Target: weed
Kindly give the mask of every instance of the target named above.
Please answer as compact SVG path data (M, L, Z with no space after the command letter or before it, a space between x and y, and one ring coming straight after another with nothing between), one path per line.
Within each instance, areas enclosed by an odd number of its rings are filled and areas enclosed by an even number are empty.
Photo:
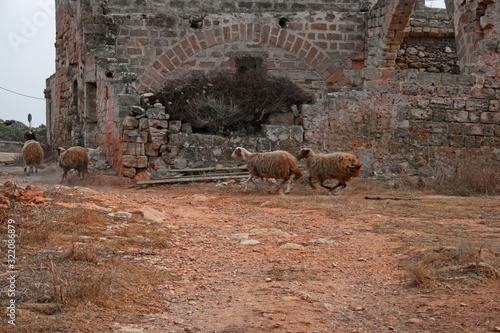
M270 114L277 113L294 105L300 105L310 100L310 96L297 86L290 79L274 77L262 70L250 70L243 73L234 73L227 71L216 71L209 73L194 71L179 81L165 85L152 99L157 99L165 106L168 113L175 119L190 123L194 130L201 132L232 132L244 130L248 133L257 133L266 122Z

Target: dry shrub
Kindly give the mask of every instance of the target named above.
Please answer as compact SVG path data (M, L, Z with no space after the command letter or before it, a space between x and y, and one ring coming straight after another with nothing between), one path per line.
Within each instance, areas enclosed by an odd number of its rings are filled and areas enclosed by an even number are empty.
M118 235L125 238L121 242L128 246L136 246L153 248L158 249L165 249L172 246L172 234L168 231L157 225L147 224L143 224L139 225L133 224L135 225L130 225L124 228L119 231Z
M442 165L438 167L435 173L435 181L431 186L440 193L456 195L472 195L476 194L489 195L498 195L500 192L500 171L499 164L493 159L491 155L480 155L476 153L467 152L464 157L458 158L449 165Z
M66 254L63 259L69 259L75 261L79 261L91 263L96 264L98 263L98 256L95 249L94 248L84 247L76 247L74 243L73 243L71 248Z
M51 255L43 255L33 259L20 279L19 284L24 293L20 299L20 302L48 303L71 305L76 305L82 302L94 302L92 303L104 302L109 296L111 281L111 276L110 271L97 270L94 263L69 261L64 257L60 257L53 260Z
M403 264L404 269L408 272L409 282L409 286L426 287L431 287L436 284L445 283L450 284L456 282L475 283L479 281L489 279L500 280L500 259L494 249L481 245L469 243L464 243L459 246L439 246L413 251Z
M227 132L244 131L248 133L256 133L267 120L270 114L287 110L293 105L300 105L310 100L310 96L288 79L271 76L267 72L259 70L250 70L243 73L235 73L228 71L216 71L209 73L195 71L176 82L167 84L156 93L153 99L158 99L166 108L172 119L181 120L191 124L193 128L199 132Z

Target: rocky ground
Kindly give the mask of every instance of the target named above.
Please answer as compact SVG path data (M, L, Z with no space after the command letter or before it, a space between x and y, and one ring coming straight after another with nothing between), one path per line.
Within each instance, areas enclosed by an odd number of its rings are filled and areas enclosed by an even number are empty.
M385 182L357 178L344 191L334 197L322 189L312 189L302 182L295 184L290 194L268 194L263 188L252 186L246 194L239 182L196 183L141 187L122 180L111 173L93 172L83 181L70 174L71 183L59 184L62 172L53 165L49 165L28 178L19 166L5 166L0 169L0 190L7 199L0 215L1 233L7 235L7 220L15 220L17 227L17 314L15 326L8 324L6 315L2 314L2 329L11 331L172 332L500 332L500 197L447 197L400 187L396 190ZM2 265L2 308L8 304L7 267ZM27 190L34 191L33 200L26 196ZM393 199L370 200L366 196ZM7 236L1 242L7 244Z

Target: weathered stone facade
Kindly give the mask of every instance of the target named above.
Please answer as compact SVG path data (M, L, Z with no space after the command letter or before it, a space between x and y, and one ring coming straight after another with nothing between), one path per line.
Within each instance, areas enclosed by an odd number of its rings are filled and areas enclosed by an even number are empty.
M367 170L394 170L402 163L422 173L440 160L458 156L468 149L485 151L500 160L500 4L492 2L446 0L447 10L426 9L422 1L409 0L335 1L214 1L209 3L183 0L169 1L151 0L142 2L109 0L84 0L79 2L56 0L57 17L56 72L47 82L47 123L52 144L98 147L105 150L108 161L121 174L132 177L135 173L152 165L163 168L209 165L227 162L231 151L238 144L254 150L286 149L296 154L300 146L308 146L324 152L343 150L360 155ZM193 70L237 69L248 64L262 67L274 75L285 76L315 94L315 102L296 110L301 124L280 123L280 117L265 127L262 136L253 138L219 137L190 133L189 125L170 120L159 104L135 114L144 104L143 95Z

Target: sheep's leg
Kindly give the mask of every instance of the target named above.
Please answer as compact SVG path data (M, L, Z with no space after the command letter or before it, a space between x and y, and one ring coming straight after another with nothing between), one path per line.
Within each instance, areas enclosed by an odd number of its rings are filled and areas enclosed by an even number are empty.
M269 192L267 193L271 193L271 189L268 181L267 178L261 178L263 177L259 178L262 180L263 185L266 189Z
M346 184L341 182L340 182L335 186L330 188L325 186L323 187L329 188L330 192L339 187L341 187L341 188L337 193L337 194L340 193L341 190L346 187Z
M315 187L314 186L314 185L312 181L312 177L309 177L309 186L310 184L312 188L317 188ZM323 186L322 184L321 186Z
M287 188L285 192L285 194L288 194L290 192L291 188L292 179L290 178L287 183ZM283 180L282 185L284 182Z
M25 165L24 170L25 173L27 170L27 165Z
M247 179L245 189L244 187L244 192L246 192L248 188L249 182L252 180L253 176L254 175L249 175L251 176Z

